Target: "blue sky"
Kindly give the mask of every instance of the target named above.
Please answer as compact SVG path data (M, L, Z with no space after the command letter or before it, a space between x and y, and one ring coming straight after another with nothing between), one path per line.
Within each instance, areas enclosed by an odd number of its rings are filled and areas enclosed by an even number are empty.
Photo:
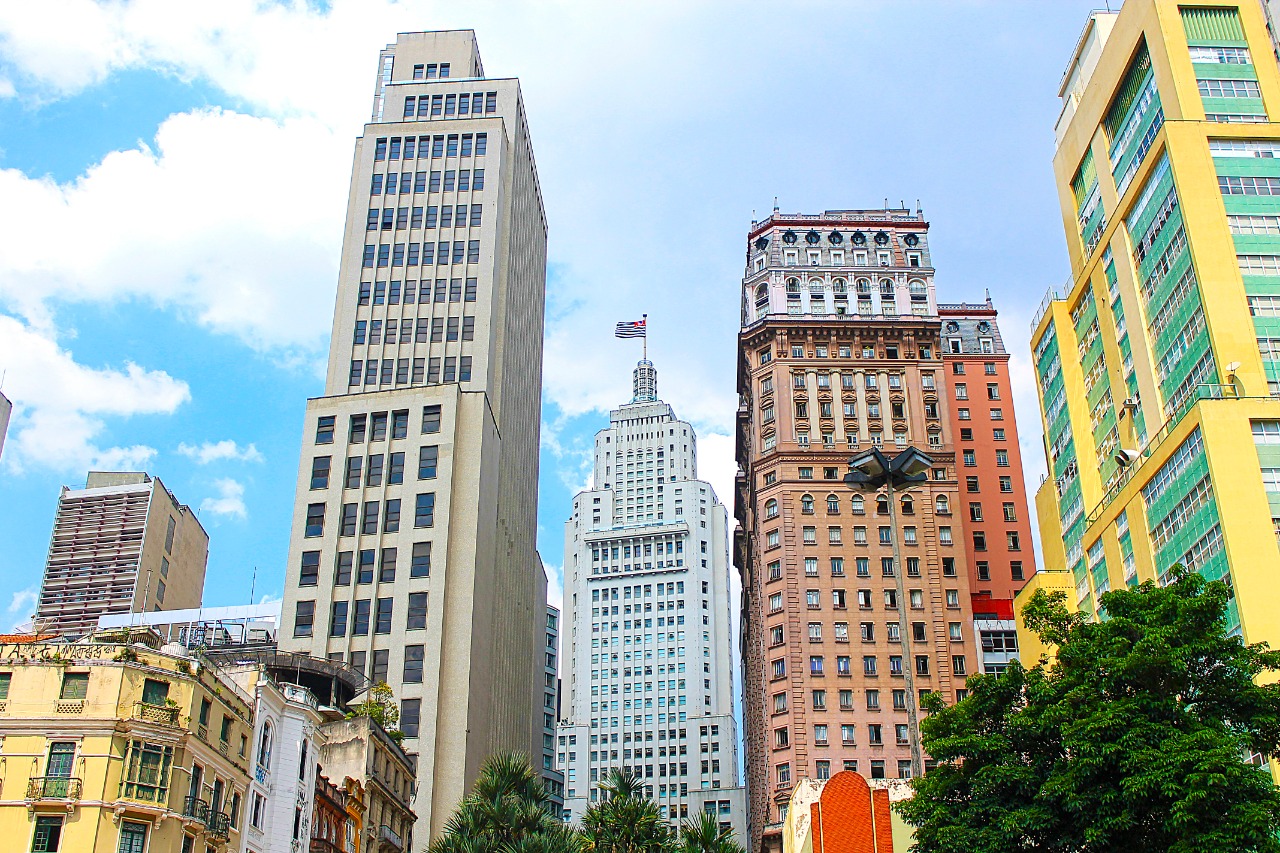
M0 5L0 370L16 411L0 465L0 630L31 614L61 484L81 484L88 469L144 467L196 509L212 538L206 603L247 602L256 567L256 598L281 592L305 399L321 392L352 147L370 106L377 51L401 29L475 28L489 75L521 77L550 226L539 546L553 573L562 563L562 526L573 492L587 482L591 436L628 392L637 346L611 339L612 323L648 312L661 395L700 430L702 474L731 497L735 338L745 233L754 213L814 211L920 201L930 221L940 300L978 300L989 288L1014 357L1017 411L1032 490L1044 466L1027 352L1028 322L1045 289L1068 278L1065 250L1050 166L1059 79L1092 2L858 2L454 3L345 0L323 3L222 0L212 3L49 1Z

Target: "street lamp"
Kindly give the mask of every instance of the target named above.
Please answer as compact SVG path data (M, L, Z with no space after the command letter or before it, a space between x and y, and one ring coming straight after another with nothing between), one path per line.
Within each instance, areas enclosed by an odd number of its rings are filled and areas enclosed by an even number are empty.
M907 621L907 607L897 525L897 512L895 488L926 481L933 462L932 458L914 447L910 447L890 459L877 446L850 459L850 472L844 476L844 482L855 488L877 490L883 487L887 490L890 521L890 540L892 548L899 619L899 630L903 653L909 731L908 732L913 777L923 775L923 766L918 724L917 699L914 683L914 658L911 652L909 627Z

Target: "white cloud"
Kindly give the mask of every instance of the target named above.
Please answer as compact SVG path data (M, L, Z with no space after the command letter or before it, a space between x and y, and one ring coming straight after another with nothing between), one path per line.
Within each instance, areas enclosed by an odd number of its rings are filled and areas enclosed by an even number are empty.
M337 164L349 159L350 144L311 119L270 120L215 109L170 116L157 131L155 145L111 153L74 182L60 184L7 168L0 176L0 300L27 318L47 319L55 302L142 300L174 309L214 331L235 336L253 349L298 348L312 352L322 340L329 320L342 229L341 212L347 178ZM67 251L66 234L76 234L75 251Z
M258 462L264 461L263 456L252 443L244 447L239 447L234 440L227 439L217 442L205 442L198 446L193 446L182 442L177 448L177 453L190 458L202 465L224 460L235 461Z
M216 496L206 497L200 504L200 511L214 515L235 517L244 520L247 516L247 510L243 499L245 487L234 479L223 478L215 481L214 485Z
M6 370L5 392L16 406L5 456L7 463L20 469L31 464L80 474L89 469L135 469L144 467L157 451L146 445L100 447L97 443L106 427L106 418L151 414L170 414L191 397L187 384L162 371L150 370L128 361L122 369L111 367L94 368L77 363L72 354L36 329L14 318L0 313L0 363Z
M31 615L21 612L34 607L37 599L38 587L33 586L28 588L14 592L10 603L6 611L10 614L14 614Z
M563 566L544 564L545 573L547 578L547 603L563 611L563 599L564 595L563 580Z
M8 619L8 631L15 632L33 616L36 607L38 595L38 586L34 586L13 592L10 604L7 609Z

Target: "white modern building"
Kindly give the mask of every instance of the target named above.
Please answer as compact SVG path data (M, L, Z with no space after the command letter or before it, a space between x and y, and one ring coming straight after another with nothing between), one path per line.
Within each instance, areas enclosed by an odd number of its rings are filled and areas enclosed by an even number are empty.
M545 576L535 548L547 223L518 79L486 77L473 31L399 33L379 55L371 117L355 147L325 392L307 403L286 580L280 649L347 664L374 682L387 682L399 702L403 749L417 760L413 850L425 849L467 791L487 756L510 749L537 756L544 732Z
M635 368L633 400L610 413L610 425L595 436L593 488L575 496L572 516L565 525L565 659L561 718L557 733L557 763L564 772L565 817L576 822L599 796L598 785L614 767L644 779L646 793L677 826L700 810L714 810L745 846L745 798L739 780L734 704L727 513L710 484L697 479L696 435L689 423L677 420L670 406L657 398L655 366L645 359Z

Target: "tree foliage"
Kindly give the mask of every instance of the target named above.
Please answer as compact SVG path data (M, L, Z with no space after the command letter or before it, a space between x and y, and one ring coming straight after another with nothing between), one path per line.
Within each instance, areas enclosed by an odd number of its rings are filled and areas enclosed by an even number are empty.
M387 730L394 730L399 721L399 712L392 688L384 682L378 682L369 689L366 700L351 707L346 717L367 717L373 720Z
M722 830L714 816L704 814L684 825L679 833L672 830L655 803L644 796L644 781L614 769L600 785L601 799L587 810L579 830L563 823L549 811L549 796L540 778L523 755L502 753L487 760L473 788L446 825L443 834L430 846L429 853L743 853L728 830Z
M1151 583L1102 595L1103 622L1068 612L1063 593L1035 593L1024 610L1027 626L1057 648L1057 658L1026 669L1014 662L1003 675L971 677L968 698L949 707L931 695L921 726L923 745L939 766L913 782L914 797L896 807L916 828L917 853L1041 853L1189 853L1212 850L1280 853L1280 794L1270 774L1245 761L1246 755L1274 755L1280 745L1280 686L1257 683L1280 668L1280 653L1226 634L1224 615L1230 592L1227 586L1178 569L1171 584L1163 588Z
M515 753L504 753L490 757L483 767L472 790L446 824L443 833L429 848L429 853L577 853L582 849L576 833L552 815L548 808L549 796L541 778L535 773L526 757Z

